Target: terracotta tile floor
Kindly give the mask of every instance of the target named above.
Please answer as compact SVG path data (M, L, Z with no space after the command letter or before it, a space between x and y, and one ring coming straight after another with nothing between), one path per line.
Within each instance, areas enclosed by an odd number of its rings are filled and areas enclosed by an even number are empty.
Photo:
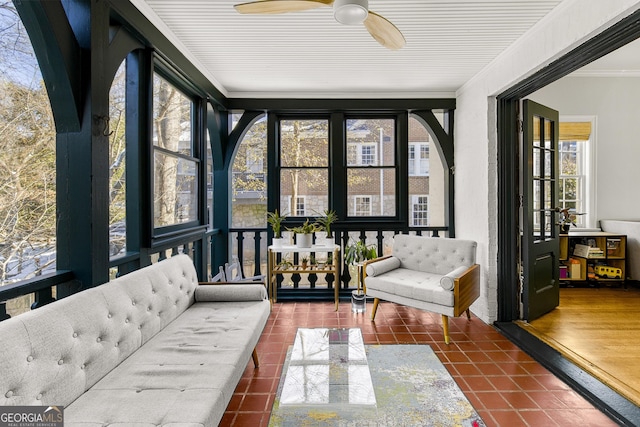
M367 304L367 314L352 314L348 302L341 303L338 312L334 311L334 304L329 302L286 302L275 304L267 325L258 345L261 366L257 369L249 363L220 424L224 426L267 426L287 349L292 344L298 327L360 327L366 344L427 344L431 346L480 415L487 426L582 426L615 426L615 423L504 337L491 326L474 317L469 322L465 316L450 320L451 345L444 344L439 315L389 303L381 303L374 324L369 319L371 304Z

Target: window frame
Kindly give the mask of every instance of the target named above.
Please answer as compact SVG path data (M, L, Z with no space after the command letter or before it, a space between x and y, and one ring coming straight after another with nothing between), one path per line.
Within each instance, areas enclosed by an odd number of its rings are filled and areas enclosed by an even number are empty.
M584 213L578 218L582 219L582 224L577 225L581 229L599 229L596 222L598 217L595 198L596 190L596 169L595 165L596 139L597 132L596 125L597 121L596 116L588 115L578 115L562 116L561 114L559 122L591 122L591 132L589 140L582 141L582 154L577 165L578 169L578 177L582 180L581 193L576 195L576 200L583 200L583 204L578 213ZM565 176L561 174L561 164L559 164L559 185L561 185ZM564 207L565 200L559 199L558 205ZM559 147L558 153L559 155L559 162L561 162L561 154L566 151L561 152ZM569 140L560 140L559 145L560 148L562 142L569 142Z
M207 227L206 219L204 214L206 198L206 174L207 160L202 156L206 155L204 131L206 109L206 105L201 95L189 81L159 57L155 56L150 74L149 115L149 126L153 126L154 99L153 90L154 79L156 74L179 91L191 102L190 122L191 126L191 156L179 151L173 151L157 145L153 142L153 130L149 130L148 144L149 148L149 226L151 230L149 246L153 248L155 244L174 234L196 230ZM195 170L195 209L196 215L195 219L179 223L157 226L155 224L154 202L155 184L154 180L155 174L155 153L160 153L193 163Z
M385 172L390 170L395 180L395 190L401 185L402 154L399 141L402 141L400 130L400 115L396 113L383 113L379 114L351 112L342 116L342 147L344 158L344 178L347 190L344 192L345 210L347 221L361 221L365 220L374 221L398 221L402 219L399 190L394 192L394 203L395 213L391 215L373 215L373 195L368 195L370 199L370 216L355 215L356 209L355 200L364 194L349 194L348 183L349 172L358 170L365 171L371 171L376 170ZM389 120L393 122L393 161L388 164L381 164L381 158L384 154L384 145L378 149L376 143L349 143L348 138L348 120ZM356 164L349 164L348 158L349 146L371 146L375 147L375 155L374 164L362 164L362 151L358 147L356 151ZM353 209L348 209L348 199L354 200Z

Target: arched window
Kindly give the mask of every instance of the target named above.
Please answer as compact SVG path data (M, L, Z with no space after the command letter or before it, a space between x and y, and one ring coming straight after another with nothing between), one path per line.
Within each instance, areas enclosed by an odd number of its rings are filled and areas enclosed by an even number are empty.
M426 126L414 117L410 115L409 122L408 155L409 221L409 226L414 227L441 226L447 225L445 215L446 192L445 183L445 169L435 142Z
M55 270L55 129L48 96L36 58L26 32L11 2L0 8L0 26L3 30L0 45L0 162L5 172L1 176L0 205L2 221L2 247L1 252L3 284L36 275Z
M237 146L232 162L231 175L231 194L232 198L231 205L231 228L243 228L264 227L266 222L267 200L267 123L266 116L262 116L250 126Z
M3 2L0 6L0 106L0 167L3 171L0 176L0 286L56 271L56 132L49 99L38 63L29 38L12 2ZM12 315L29 309L30 302L16 300L17 308L7 303L7 312Z

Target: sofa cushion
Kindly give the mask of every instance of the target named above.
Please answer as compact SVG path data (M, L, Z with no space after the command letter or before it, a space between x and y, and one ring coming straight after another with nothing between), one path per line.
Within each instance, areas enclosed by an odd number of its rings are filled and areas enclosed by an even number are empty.
M442 275L422 272L418 272L404 268L398 268L379 276L367 277L366 282L367 291L372 290L377 290L396 295L400 295L408 298L432 302L436 304L447 306L453 306L454 302L454 297L453 292L444 290L440 284Z
M400 267L400 260L397 258L392 256L390 257L367 265L366 272L367 276L377 276Z
M443 289L451 291L455 288L455 279L459 278L464 272L468 270L469 267L463 266L457 268L451 272L443 276L440 280L440 284Z
M248 300L259 301L267 298L266 287L262 284L253 284L238 282L238 284L218 284L202 285L197 287L195 297L197 302L213 302L250 301Z
M65 410L65 421L102 425L134 422L149 425L165 425L173 423L192 423L214 426L218 424L245 369L270 313L270 304L268 300L217 303L209 302L196 303L107 375ZM135 410L143 407L152 409Z
M457 239L426 237L400 234L394 237L392 255L400 259L402 268L413 270L438 274L442 276L461 266L469 267L475 263L476 242L467 240Z

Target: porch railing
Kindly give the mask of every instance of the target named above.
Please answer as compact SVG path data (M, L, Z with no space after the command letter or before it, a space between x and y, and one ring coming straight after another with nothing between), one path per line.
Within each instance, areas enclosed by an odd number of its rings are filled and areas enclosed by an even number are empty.
M212 273L217 273L220 256L216 256L217 239L221 238L220 230L210 230L187 235L177 236L139 252L132 252L110 260L109 265L111 279L179 253L185 253L193 259L203 279ZM81 290L73 271L58 271L28 280L0 287L0 321L11 317L13 311L7 308L7 302L18 299L23 299L23 311L40 307L56 300L58 285L74 291ZM446 236L449 227L442 227L360 226L341 227L337 224L334 228L335 241L343 249L353 241L360 240L367 244L375 244L379 257L389 252L391 239L396 233L438 236ZM338 283L341 295L347 295L354 286L353 278L349 269L342 258L341 276L338 281L332 277L319 278L313 275L291 275L285 290L283 286L284 278L279 277L279 299L333 299L333 286ZM267 228L234 228L229 231L228 252L230 257L236 256L239 260L246 276L266 274L267 240Z

